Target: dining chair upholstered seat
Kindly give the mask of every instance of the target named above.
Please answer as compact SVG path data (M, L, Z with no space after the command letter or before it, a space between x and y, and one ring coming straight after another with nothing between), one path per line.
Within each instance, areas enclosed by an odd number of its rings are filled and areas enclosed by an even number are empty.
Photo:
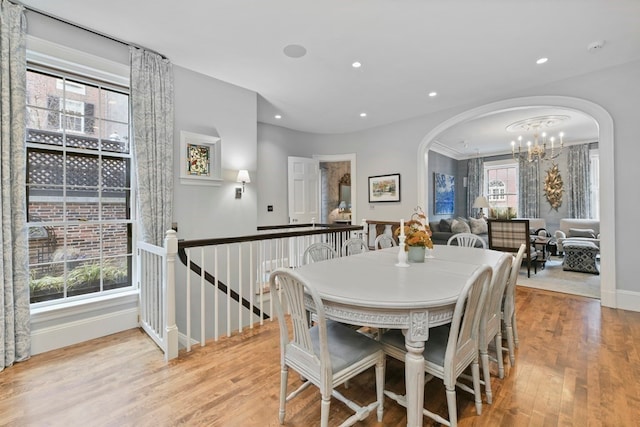
M355 237L346 240L343 244L341 252L342 256L347 256L361 253L366 252L369 250L368 246L364 240L360 238Z
M379 234L375 239L374 246L375 250L388 248L392 247L397 246L396 242L393 237L387 234Z
M492 269L485 265L476 269L463 288L456 302L451 323L430 329L423 353L424 359L424 369L426 373L443 380L445 386L449 420L423 407L423 414L440 423L454 427L457 425L456 386L474 394L477 415L482 413L482 403L480 386L478 337L480 318L492 277ZM401 330L390 330L381 335L380 339L386 354L400 361L404 361L406 353L405 340ZM473 389L462 383L457 382L458 377L471 365ZM386 390L385 394L400 404L406 407L406 398Z
M335 249L327 243L317 242L313 243L306 248L303 254L302 264L304 265L312 263L326 260L336 258L339 256Z
M517 331L515 305L515 292L517 281L526 249L526 245L522 244L516 255L513 259L508 283L506 287L502 304L502 311L501 315L502 323L502 329L505 331L507 343L507 351L511 366L515 366L515 349L517 346Z
M470 247L477 247L486 248L487 245L484 239L477 235L472 233L458 233L451 236L447 241L447 245L455 244L459 246Z
M483 377L482 381L484 384L487 403L492 404L492 396L490 372L489 345L493 342L496 348L494 358L497 362L499 379L504 377L504 368L501 348L502 348L501 318L503 297L509 278L511 270L513 257L511 254L505 253L500 259L494 272L481 315L479 330L479 347L480 357L482 364Z
M286 303L281 302L279 298L273 299L280 330L281 378L279 416L280 424L284 423L286 403L312 384L319 388L322 400L321 404L320 425L324 427L328 426L330 404L332 396L344 403L356 413L340 425L349 426L365 418L377 408L378 422L382 422L384 393L385 355L379 342L341 324L326 319L323 302L313 287L308 286L296 272L290 269L278 268L270 275L270 285L274 290L278 285L282 291L282 298ZM371 367L375 367L376 384L375 401L363 407L348 399L335 388ZM289 367L299 373L304 382L294 391L287 395L288 376ZM312 302L315 320L313 326L308 315L305 301ZM290 314L288 322L283 306L287 308Z

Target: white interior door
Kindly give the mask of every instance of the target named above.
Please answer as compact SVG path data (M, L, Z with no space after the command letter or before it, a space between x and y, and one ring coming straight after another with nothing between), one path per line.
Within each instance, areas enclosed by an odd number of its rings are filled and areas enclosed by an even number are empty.
M320 183L319 162L317 159L297 157L288 157L288 201L289 223L305 223L318 222L320 215Z

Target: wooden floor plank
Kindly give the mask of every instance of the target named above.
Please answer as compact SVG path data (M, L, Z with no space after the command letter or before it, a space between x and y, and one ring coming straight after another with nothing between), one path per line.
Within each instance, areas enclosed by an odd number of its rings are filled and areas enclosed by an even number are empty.
M35 356L0 373L0 425L5 426L240 426L278 426L279 372L278 326L274 321L245 331L241 335L211 343L187 353L182 350L178 359L165 364L161 352L141 330L136 329ZM472 396L462 390L457 393L459 426L635 426L640 418L640 313L601 308L598 300L518 287L516 300L520 341L516 365L512 368L505 357L505 379L492 377L493 405L483 404L483 415L477 416ZM287 405L286 426L318 425L320 401L317 390L311 387ZM362 404L375 399L374 374L372 369L350 382L350 387L340 391ZM406 424L405 409L386 398L384 420L379 424L373 414L357 426L397 426ZM440 381L434 379L425 386L425 406L445 417L447 412L444 388ZM404 391L404 364L389 359L386 374L387 388L397 392ZM351 414L344 405L334 399L331 406L330 425L337 425ZM290 388L300 383L300 377L293 372L289 377ZM438 425L425 417L424 426ZM497 366L492 363L492 373L497 374Z

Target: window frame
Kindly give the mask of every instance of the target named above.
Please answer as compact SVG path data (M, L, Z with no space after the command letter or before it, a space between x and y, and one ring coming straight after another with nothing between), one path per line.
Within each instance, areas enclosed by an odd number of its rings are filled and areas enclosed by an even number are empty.
M515 196L516 200L516 205L514 206L516 213L516 217L519 210L520 201L519 182L519 162L514 159L505 159L501 160L483 161L483 191L490 205L489 210L504 207L490 206L497 201L507 201L509 196ZM493 198L493 193L491 195L489 186L490 182L489 175L489 171L494 170L511 168L512 166L515 170L515 192L513 193L508 191L508 184L502 180L498 180L504 183L504 192L500 193L499 198ZM506 206L507 214L509 214L508 210L511 206Z
M128 259L128 286L107 290L101 287L99 292L70 297L66 295L62 298L32 303L32 313L59 307L67 307L71 305L91 303L113 297L120 298L138 292L136 272L137 234L137 215L135 169L135 161L132 148L129 144L127 153L104 150L91 150L79 148L67 147L62 151L76 154L96 157L100 163L106 158L125 158L129 162L125 167L125 175L128 188L123 188L125 204L125 217L111 220L103 218L90 223L99 227L107 227L112 224L127 225L127 252L105 256L105 241L102 234L99 239L99 261L103 268L105 260L111 257ZM72 79L72 83L78 82L95 85L130 96L129 83L129 67L32 37L27 36L27 70L47 73L53 77L61 75ZM46 227L71 223L67 221L26 222L28 227ZM104 188L99 175L98 194L98 209L102 210L102 201L110 197L103 192ZM52 150L51 145L27 142L27 150ZM129 105L129 113L126 124L131 135L131 114ZM122 123L105 117L98 118L107 122ZM71 130L68 134L79 134ZM69 58L79 61L73 63ZM27 187L27 204L29 199ZM62 87L68 87L63 82ZM106 135L102 139L109 139ZM59 147L53 151L59 151Z

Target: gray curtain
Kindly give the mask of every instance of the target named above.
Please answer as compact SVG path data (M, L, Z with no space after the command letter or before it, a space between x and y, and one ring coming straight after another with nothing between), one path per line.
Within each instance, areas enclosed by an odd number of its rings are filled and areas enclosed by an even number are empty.
M484 164L482 158L474 158L468 160L467 181L467 217L475 218L477 212L473 212L474 210L472 207L474 202L477 197L483 195L484 185Z
M0 240L2 247L2 257L0 261L0 273L2 280L0 291L0 350L3 356L0 362L0 370L30 357L30 321L28 255L28 238L26 223L26 144L25 140L26 82L26 22L23 7L3 0L0 5L0 105L1 119L0 142L1 146L0 187L0 194L2 221Z
M141 236L144 241L162 247L165 233L171 227L173 204L173 142L174 96L172 67L170 61L152 52L133 47L130 51L131 57L131 94L133 137L133 148L136 164L138 190L139 222L141 229Z
M568 167L567 188L566 192L568 205L568 216L571 218L591 218L591 206L590 202L591 198L589 193L590 167L589 148L588 144L582 144L569 147L568 154Z
M540 218L540 168L539 161L530 162L525 158L519 159L519 199L518 216L522 218Z

